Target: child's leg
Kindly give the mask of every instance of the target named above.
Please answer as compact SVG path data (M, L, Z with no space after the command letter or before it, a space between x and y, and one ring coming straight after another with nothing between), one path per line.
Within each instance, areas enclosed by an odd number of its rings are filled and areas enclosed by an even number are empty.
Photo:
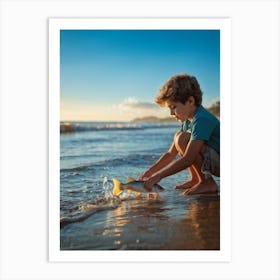
M190 180L178 185L174 186L175 191L176 190L178 190L182 189L180 190L188 189L192 187L198 183L199 181L199 179L193 167L194 166L192 166L188 168L188 170L190 174Z
M175 135L174 140L175 146L178 152L181 156L184 154L190 139L190 133L184 132L179 132ZM193 166L192 166L188 168L188 170L190 174L190 180L174 187L174 189L187 189L192 187L198 183L199 181L199 179L195 170Z
M184 192L185 195L194 194L209 193L213 193L218 191L218 186L214 179L213 180L212 176L207 176L207 178L205 178L205 174L203 173L202 173L201 169L203 162L203 157L200 153L195 162L192 167L193 167L199 181L193 186L189 189Z

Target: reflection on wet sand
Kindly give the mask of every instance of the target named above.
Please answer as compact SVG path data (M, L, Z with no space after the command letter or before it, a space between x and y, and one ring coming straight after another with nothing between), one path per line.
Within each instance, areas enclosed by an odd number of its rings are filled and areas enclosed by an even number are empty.
M171 196L155 201L142 198L128 199L123 201L114 209L98 212L93 215L86 220L81 222L68 225L61 229L61 250L220 250L220 199L219 195L197 195L188 197L184 196Z
M106 223L106 228L112 228L111 234L113 239L114 249L133 250L220 250L220 207L219 196L214 196L199 196L185 201L185 214L178 217L175 215L170 215L173 209L167 208L168 203L164 201L144 201L138 200L125 202L116 209L107 214Z
M173 237L166 245L167 249L180 250L220 250L220 205L219 201L208 201L203 203L199 202L192 202L187 205L187 210L185 218L181 219L178 219L171 224L175 228Z

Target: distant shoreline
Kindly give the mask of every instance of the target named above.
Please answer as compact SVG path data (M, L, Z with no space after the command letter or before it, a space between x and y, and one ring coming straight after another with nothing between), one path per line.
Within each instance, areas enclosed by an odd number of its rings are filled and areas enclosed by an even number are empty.
M162 122L169 123L176 123L177 121L173 117L161 118L156 117L152 116L147 116L149 117L136 118L131 121L134 122L157 122L164 123Z

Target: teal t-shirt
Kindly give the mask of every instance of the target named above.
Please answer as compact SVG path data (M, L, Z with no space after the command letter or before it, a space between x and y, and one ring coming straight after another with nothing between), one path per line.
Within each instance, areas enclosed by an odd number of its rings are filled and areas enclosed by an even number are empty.
M195 112L194 116L192 121L187 120L182 123L181 131L187 132L191 133L191 140L204 140L208 146L212 147L216 151L220 154L220 121L212 114L206 110L203 106L199 106Z

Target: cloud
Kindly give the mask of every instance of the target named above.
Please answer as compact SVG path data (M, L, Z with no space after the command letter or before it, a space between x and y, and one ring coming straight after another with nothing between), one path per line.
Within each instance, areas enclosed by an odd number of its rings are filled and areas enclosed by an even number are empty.
M165 110L164 110L155 104L154 103L146 102L142 102L137 99L137 98L133 97L129 97L124 100L124 101L117 105L117 107L120 111L121 114L126 114L128 117L133 118L137 117L156 116L161 117L166 114Z
M119 108L122 110L129 110L133 109L146 110L156 110L158 109L156 105L152 103L145 102L141 102L139 101L134 97L127 97L120 105L119 103Z

